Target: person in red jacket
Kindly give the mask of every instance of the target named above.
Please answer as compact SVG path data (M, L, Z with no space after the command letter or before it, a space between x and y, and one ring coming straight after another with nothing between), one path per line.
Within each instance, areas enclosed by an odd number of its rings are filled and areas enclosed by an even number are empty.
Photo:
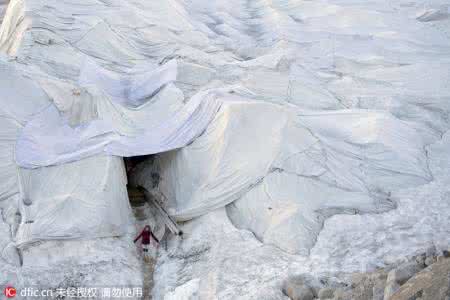
M151 242L151 239L155 239L153 240L158 244L159 244L159 240L155 237L151 230L149 225L146 225L140 234L135 238L134 243L135 243L140 239L142 239L142 248L144 253L144 257L148 256L149 246Z

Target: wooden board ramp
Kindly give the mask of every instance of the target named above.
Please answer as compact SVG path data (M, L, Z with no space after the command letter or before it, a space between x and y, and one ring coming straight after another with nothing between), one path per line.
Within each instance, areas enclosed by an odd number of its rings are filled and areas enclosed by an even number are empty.
M174 219L170 217L168 213L162 205L163 201L167 201L165 195L160 192L156 191L149 192L148 190L141 186L133 187L135 186L128 186L128 193L131 204L135 206L143 205L147 201L156 208L157 211L160 215L169 231L176 235L182 235L182 231Z

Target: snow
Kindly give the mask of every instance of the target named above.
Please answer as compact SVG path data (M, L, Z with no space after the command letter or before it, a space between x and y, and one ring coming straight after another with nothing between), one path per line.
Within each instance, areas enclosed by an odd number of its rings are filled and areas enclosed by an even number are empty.
M98 296L103 288L142 287L142 266L132 242L133 235L129 234L121 238L102 238L89 240L57 241L51 241L29 248L23 252L23 266L18 270L17 275L20 281L9 281L16 284L15 288L31 287L45 289L51 289L75 287L85 288L89 287L98 289ZM134 226L130 228L130 233L134 230Z

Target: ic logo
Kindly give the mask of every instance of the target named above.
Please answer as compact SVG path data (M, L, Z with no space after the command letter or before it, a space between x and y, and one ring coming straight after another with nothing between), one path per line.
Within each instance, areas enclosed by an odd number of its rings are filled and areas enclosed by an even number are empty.
M17 292L15 288L13 287L7 287L4 289L4 293L7 298L11 298L15 297Z

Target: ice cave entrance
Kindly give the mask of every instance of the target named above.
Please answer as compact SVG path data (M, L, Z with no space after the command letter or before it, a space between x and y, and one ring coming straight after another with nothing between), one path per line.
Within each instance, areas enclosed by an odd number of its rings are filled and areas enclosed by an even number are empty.
M176 221L169 216L168 212L163 208L165 207L164 202L168 201L165 196L158 192L158 186L160 178L159 173L150 171L150 175L146 180L146 187L136 184L134 176L136 171L140 172L144 168L151 168L156 155L145 155L143 156L139 156L124 158L125 165L128 182L127 189L130 203L135 212L144 207L147 203L154 214L159 215L158 219L162 221L164 225L172 234L179 235L183 234ZM139 213L135 216L139 219Z
M139 164L143 163L146 161L150 162L154 160L155 155L142 155L144 156L125 157L124 160L127 178L128 185L127 186L129 196L130 204L134 207L145 205L146 199L142 189L134 184L133 183L132 176ZM153 188L157 186L159 179L159 174L153 174L151 179Z

